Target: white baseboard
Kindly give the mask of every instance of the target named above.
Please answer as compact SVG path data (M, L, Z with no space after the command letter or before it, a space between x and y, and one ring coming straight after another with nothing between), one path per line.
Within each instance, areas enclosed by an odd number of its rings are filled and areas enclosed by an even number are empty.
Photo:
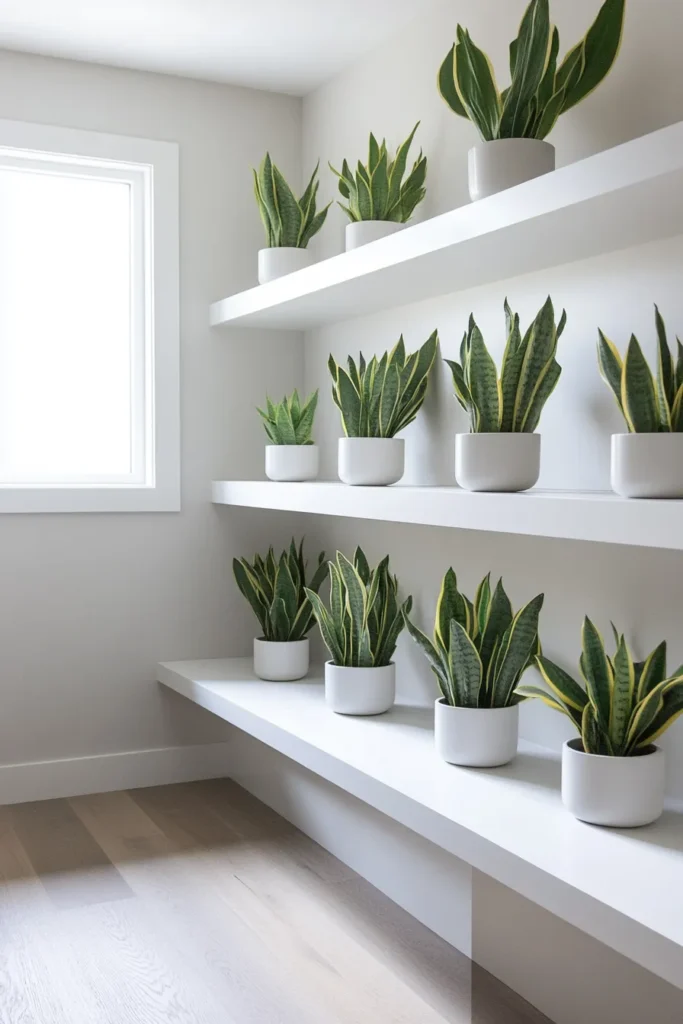
M57 760L0 765L0 804L7 804L57 798L183 782L226 776L230 774L229 742L159 748Z

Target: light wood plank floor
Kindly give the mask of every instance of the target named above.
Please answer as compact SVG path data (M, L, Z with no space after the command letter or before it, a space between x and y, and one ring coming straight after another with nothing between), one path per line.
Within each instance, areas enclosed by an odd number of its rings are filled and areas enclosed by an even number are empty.
M0 807L0 1024L366 1024L540 1024L548 1020L409 916L325 851L230 781L216 781Z

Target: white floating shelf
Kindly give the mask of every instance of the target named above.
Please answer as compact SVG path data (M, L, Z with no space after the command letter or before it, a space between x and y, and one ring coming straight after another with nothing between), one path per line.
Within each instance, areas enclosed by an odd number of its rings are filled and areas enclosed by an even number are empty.
M431 710L398 706L386 715L370 718L340 717L326 709L320 677L296 683L267 683L254 678L249 658L159 664L157 680L292 759L679 987L683 984L683 817L669 812L659 823L644 830L599 829L577 822L560 804L558 761L536 748L524 747L512 765L496 770L460 770L439 760L434 749Z
M278 328L302 330L457 291L683 233L683 121L588 158L484 200L454 210L357 249L326 260L288 276L213 303L210 312L211 324Z
M517 494L473 493L454 487L415 487L396 485L389 487L350 487L337 482L279 483L264 481L214 481L212 487L214 503L238 506L424 525L670 549L683 551L683 500L626 500L610 492L572 492L533 490Z

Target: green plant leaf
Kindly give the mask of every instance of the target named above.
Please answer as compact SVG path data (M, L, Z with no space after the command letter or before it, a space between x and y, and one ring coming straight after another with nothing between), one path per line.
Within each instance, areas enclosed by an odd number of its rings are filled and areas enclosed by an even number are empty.
M495 432L499 431L500 412L499 389L495 362L488 351L479 328L475 327L471 335L469 363L470 371L469 384L473 402L477 414L476 432Z
M595 20L583 40L584 64L583 72L578 81L568 92L564 104L564 111L569 110L587 96L600 84L610 71L618 54L622 37L625 8L625 0L605 0Z
M548 399L555 389L561 375L561 367L554 358L542 370L521 427L523 433L533 433L537 427L544 407Z
M655 742L674 722L683 712L683 677L680 676L667 681L663 684L662 703L661 707L649 726L640 732L635 749L645 747Z
M455 395L459 403L462 407L472 418L474 424L476 417L476 411L474 408L472 397L465 381L463 370L459 363L451 360L446 359L444 360L450 368L452 373Z
M535 395L550 367L556 351L557 338L553 305L549 295L544 304L534 320L525 349L514 406L513 429L521 432Z
M437 83L440 94L453 112L462 117L469 119L469 116L460 98L455 81L455 42L440 66Z
M264 635L267 629L268 613L268 607L261 594L252 573L247 565L235 557L232 564L234 576L239 589L250 605L258 620Z
M660 683L666 679L667 648L666 641L663 641L653 650L643 664L636 666L637 702L641 701Z
M493 592L484 629L481 632L481 639L479 645L480 654L484 668L487 673L493 660L494 650L501 640L513 620L513 613L511 604L504 588L502 579L499 579Z
M621 357L613 342L598 328L598 362L601 375L612 391L615 397L620 410L623 415L623 409L621 397L623 364Z
M312 609L320 630L323 641L329 652L333 662L338 665L345 665L344 651L337 634L333 620L326 608L319 595L307 588L305 592L307 597L311 604Z
M607 733L609 729L611 698L614 682L614 672L606 654L602 636L587 616L582 626L582 671L585 679L587 695L595 711L597 720L601 730Z
M454 59L456 89L469 118L478 129L484 141L491 141L498 136L501 114L501 102L493 68L488 56L474 44L468 32L457 25L457 42Z
M530 657L535 650L538 638L538 620L545 595L539 594L516 613L501 642L496 661L496 671L492 688L492 707L504 707L508 706L516 686L529 663Z
M432 671L436 678L442 694L448 703L452 705L456 702L448 665L444 663L441 653L425 634L414 625L406 613L405 618L405 625L410 636L426 657Z
M650 729L663 707L666 682L661 682L653 688L645 698L636 705L630 721L627 737L627 749L630 753L636 748L644 743Z
M632 335L628 346L623 369L621 399L624 412L630 431L638 433L653 433L658 431L659 419L653 377L636 337Z
M366 629L368 608L367 603L367 593L359 573L355 567L341 552L337 552L336 562L344 584L346 599L346 611L350 618L350 645L347 649L346 656L351 659L353 665L360 649L362 636Z
M379 437L389 437L393 436L391 431L393 418L399 401L400 372L397 364L393 363L387 367L382 389L379 406Z
M291 415L285 403L284 402L277 406L276 415L276 428L279 439L278 443L286 445L296 445L296 435Z
M273 164L273 188L276 208L277 208L282 226L282 231L280 244L297 248L303 219L301 209L290 187L277 167Z
M474 612L477 634L483 634L487 623L491 602L490 571L483 579L479 585L476 592L474 604ZM484 670L488 666L484 664Z
M671 410L675 397L675 384L673 363L667 339L665 325L657 305L655 305L655 320L658 343L657 364L656 391L660 427L667 431L671 431Z
M409 150L420 122L418 121L407 138L399 147L395 157L388 169L388 180L389 184L388 201L388 206L391 207L395 205L399 199L401 191L401 186L406 167Z
M316 389L308 398L304 404L295 430L296 444L303 445L311 443L311 438L312 430L318 399L318 390Z
M531 684L519 684L515 690L515 696L521 697L526 699L531 698L538 699L554 710L564 714L580 728L580 721L578 724L574 716L563 704L542 688Z
M622 635L618 645L613 664L614 680L611 699L611 706L608 731L613 750L618 757L624 749L634 698L635 676L634 665L628 648Z
M539 654L535 659L536 666L544 681L580 730L582 712L588 700L588 696L582 687L567 673L553 662Z
M610 754L611 750L608 747L608 741L607 737L599 723L593 706L590 702L585 705L582 717L582 721L581 734L584 752L588 753L601 755Z
M457 620L453 619L450 624L449 659L451 675L454 681L454 688L459 706L474 708L478 706L479 694L482 682L483 672L481 660L475 646L464 627Z
M360 396L349 375L342 367L337 367L338 393L342 414L342 422L346 436L355 437L359 436L359 432L361 416L361 401Z
M450 622L455 619L467 629L467 612L463 596L458 589L456 574L450 567L444 576L437 602L435 624L435 640L441 647L444 653L448 651L450 636Z
M525 122L528 116L528 105L541 85L549 60L551 44L551 31L548 0L531 0L523 16L520 26L515 54L515 71L500 119L500 138L521 137Z
M371 179L371 190L374 219L381 220L385 220L389 206L389 192L388 159L386 151L384 151L379 161L372 172Z
M683 431L683 385L682 383L677 392L672 406L671 415L672 431L677 432Z

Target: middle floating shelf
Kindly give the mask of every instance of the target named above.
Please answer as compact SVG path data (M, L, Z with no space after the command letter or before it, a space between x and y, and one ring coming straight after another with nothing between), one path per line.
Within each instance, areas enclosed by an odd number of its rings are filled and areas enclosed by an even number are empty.
M683 121L590 157L500 193L410 226L396 234L323 261L282 278L212 303L210 314L211 325L304 330L540 270L683 234Z
M608 492L592 492L533 490L515 494L467 492L456 487L419 487L395 485L388 487L353 487L337 482L277 483L266 481L213 481L213 502L218 504L421 525L679 550L683 550L683 500L629 500Z

